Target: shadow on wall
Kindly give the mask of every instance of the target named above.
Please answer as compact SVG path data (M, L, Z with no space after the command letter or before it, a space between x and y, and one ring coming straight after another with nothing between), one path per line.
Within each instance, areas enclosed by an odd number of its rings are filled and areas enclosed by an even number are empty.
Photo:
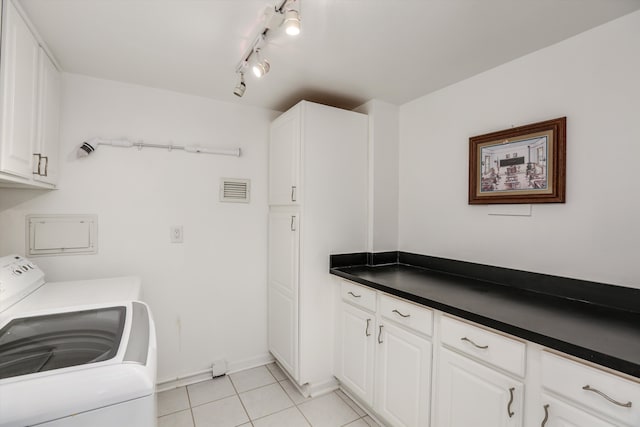
M9 209L50 192L52 190L28 189L0 188L0 213L8 209Z

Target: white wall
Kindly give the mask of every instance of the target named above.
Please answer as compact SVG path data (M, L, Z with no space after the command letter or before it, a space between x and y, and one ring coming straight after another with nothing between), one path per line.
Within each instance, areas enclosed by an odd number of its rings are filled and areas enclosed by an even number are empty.
M640 202L638 197L640 145L640 12L636 12L557 44L403 105L400 114L400 221L399 246L401 250L640 288ZM567 115L567 200L565 204L534 204L531 217L489 216L487 206L467 205L468 137Z
M254 359L267 357L266 319L267 177L267 152L268 124L278 113L159 90L73 75L65 75L63 85L61 168L59 191L0 190L0 254L24 253L24 215L31 213L86 213L99 215L99 253L95 255L44 257L35 260L47 273L50 281L137 274L142 277L145 297L153 311L157 327L159 350L158 380L162 381L208 368L215 359L225 358L239 366ZM244 154L240 158L148 149L144 150L101 147L87 159L76 159L75 152L80 142L95 136L110 138L129 137L157 143L194 144L242 148ZM251 178L251 204L218 203L219 177ZM170 225L184 225L184 244L169 243Z
M371 100L353 110L369 115L369 211L368 218L369 234L368 251L373 252L396 251L398 243L398 205L399 151L398 147L399 123L398 118L399 110L398 106L378 100Z

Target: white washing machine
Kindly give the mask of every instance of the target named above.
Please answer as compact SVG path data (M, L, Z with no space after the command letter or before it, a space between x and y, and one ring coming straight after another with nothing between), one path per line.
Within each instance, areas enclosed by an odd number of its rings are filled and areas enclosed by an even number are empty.
M138 278L132 277L66 282L46 282L42 271L28 259L15 255L0 258L0 426L95 427L119 426L144 427L156 426L156 399L155 392L157 357L155 326L148 306L141 301L141 284Z

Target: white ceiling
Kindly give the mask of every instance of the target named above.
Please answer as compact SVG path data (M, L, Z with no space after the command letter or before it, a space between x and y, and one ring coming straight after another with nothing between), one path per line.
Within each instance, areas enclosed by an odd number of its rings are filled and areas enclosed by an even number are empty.
M236 82L235 67L247 47L253 40L266 7L275 5L277 0L21 0L21 4L64 71L166 89L249 105L284 110L303 98L346 108L352 108L373 98L399 105L438 89L557 42L640 8L639 0L300 0L303 33L296 37L285 36L283 31L272 31L264 52L271 64L271 72L260 80L247 75L247 91L241 100L232 94Z

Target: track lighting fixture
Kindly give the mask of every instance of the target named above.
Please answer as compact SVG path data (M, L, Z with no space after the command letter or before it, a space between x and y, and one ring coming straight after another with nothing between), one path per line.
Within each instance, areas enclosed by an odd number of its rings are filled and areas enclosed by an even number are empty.
M246 89L246 85L244 79L244 72L239 72L239 81L234 90L234 94L239 97L243 96Z
M239 81L234 90L234 94L239 97L242 97L246 89L246 85L244 79L244 73L249 63L253 63L252 70L255 76L260 78L269 72L270 68L270 64L268 60L261 57L260 49L267 43L267 35L273 30L279 27L284 27L286 34L293 36L298 35L300 31L299 0L281 0L280 3L273 8L268 8L264 15L263 24L256 31L253 43L247 49L236 67L236 73L240 75Z
M288 35L295 36L300 33L300 20L299 15L297 10L292 9L288 9L285 13L284 23L285 31Z
M263 59L260 53L260 49L256 49L255 52L256 61L252 68L253 73L256 77L260 78L269 72L270 68L270 64L267 59Z

